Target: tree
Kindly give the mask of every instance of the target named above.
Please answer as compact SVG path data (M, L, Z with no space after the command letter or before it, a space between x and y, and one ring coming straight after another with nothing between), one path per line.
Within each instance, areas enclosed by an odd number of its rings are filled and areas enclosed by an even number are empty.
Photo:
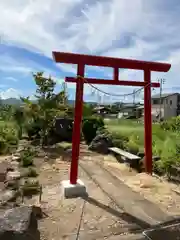
M24 112L22 108L16 108L13 115L14 119L16 122L19 128L19 139L23 138L22 137L23 129L23 124L25 120L25 117Z
M36 103L34 103L27 98L23 99L23 101L25 104L26 112L29 117L37 124L41 126L41 136L42 142L46 142L49 131L51 130L54 125L55 120L57 116L62 116L62 114L64 115L68 107L64 105L64 101L67 97L64 90L63 90L56 94L54 92L56 86L56 82L50 76L47 78L43 76L43 72L39 72L35 74L32 75L36 84L36 92L35 96L36 100Z
M87 103L84 103L83 106L83 117L86 117L94 115L93 114L93 106Z

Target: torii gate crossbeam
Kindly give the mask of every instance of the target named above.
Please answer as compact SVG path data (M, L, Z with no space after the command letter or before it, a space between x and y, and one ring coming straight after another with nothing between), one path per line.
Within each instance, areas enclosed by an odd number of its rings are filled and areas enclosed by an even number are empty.
M76 83L76 98L75 107L74 126L73 130L72 151L72 157L70 173L70 183L75 185L77 181L78 171L78 166L79 154L81 131L82 112L83 106L83 93L84 83L97 84L119 85L130 86L137 86L144 87L144 135L145 157L145 162L146 172L150 174L152 173L152 128L151 105L151 87L160 87L160 83L151 83L151 71L165 72L169 71L171 65L166 63L150 62L127 59L106 57L80 54L57 52L53 52L53 56L54 60L58 63L77 64L77 78L70 77L66 77L66 82L72 82ZM84 78L86 65L108 67L114 68L114 75L112 80L99 79L89 78ZM144 71L144 82L138 81L129 81L119 80L119 68L140 70Z

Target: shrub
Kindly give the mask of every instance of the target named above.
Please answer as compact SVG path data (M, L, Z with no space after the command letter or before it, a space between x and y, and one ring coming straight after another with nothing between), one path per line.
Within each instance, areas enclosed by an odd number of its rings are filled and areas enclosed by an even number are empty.
M4 154L8 152L8 145L5 139L1 136L0 137L0 154Z
M16 124L15 124L12 122L7 122L1 121L0 124L0 154L5 154L11 151L14 147L16 148L18 144L19 140L18 135L18 130Z
M28 171L27 177L37 177L38 175L38 174L35 168L30 167L29 166Z
M125 144L125 149L129 152L133 154L138 154L139 150L139 147L137 143L132 141L131 139L130 141Z
M168 121L163 121L160 125L160 126L163 130L167 130L166 131L171 129L171 127Z
M24 184L21 189L23 193L24 196L33 196L31 195L36 194L40 192L40 185L38 180L30 179L26 180L25 180Z
M174 117L167 121L162 122L161 127L162 128L165 130L180 131L180 116L176 116L178 117Z
M180 162L179 153L179 145L169 137L163 142L159 142L159 144L155 143L157 144L153 147L158 151L160 158L161 156L161 160L157 161L157 162L154 167L156 168L154 169L164 174L167 174L168 177L170 177L172 168L173 167L179 166Z
M56 149L59 150L57 149L61 150L65 150L64 151L68 150L72 148L72 144L67 142L59 142L61 143L56 143Z
M116 147L120 148L121 149L125 149L125 146L128 141L129 141L128 137L120 133L118 133L112 132L113 146Z
M154 139L152 143L152 147L153 155L158 156L160 157L162 153L163 149L162 147L163 143L162 141L157 138L155 139Z
M113 138L116 139L122 140L124 142L128 142L129 141L129 137L128 136L118 132L119 133L113 132L112 131Z
M103 119L98 117L91 117L89 118L85 118L83 121L83 123L82 130L84 138L87 144L91 143L91 142L95 137L97 133L97 131L98 129L103 127L104 125Z
M99 127L96 132L96 135L105 134L107 135L110 134L107 128L103 126L101 127Z
M33 159L36 155L36 151L32 148L30 147L25 148L21 153L20 156L21 162L23 167L28 167L33 165Z
M25 126L26 130L27 133L30 140L33 139L39 139L40 137L40 132L42 128L41 127L40 123L34 122L30 122L32 123L29 123Z

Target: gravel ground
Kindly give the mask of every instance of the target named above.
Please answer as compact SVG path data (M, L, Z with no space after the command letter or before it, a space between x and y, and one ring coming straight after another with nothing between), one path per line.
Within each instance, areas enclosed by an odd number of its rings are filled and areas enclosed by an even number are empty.
M79 170L80 178L84 181L89 193L89 197L85 199L80 198L72 199L63 199L60 184L61 180L68 179L68 174L69 164L61 161L61 159L56 159L53 164L42 163L40 170L39 180L43 187L43 192L41 206L45 215L43 219L39 221L39 227L41 234L41 239L45 240L76 239L77 235L80 239L103 239L115 235L119 235L123 236L134 230L134 226L123 220L117 215L122 212L113 201L106 196L98 186L80 169ZM31 199L26 199L25 203L30 204L39 204L39 197L35 196Z

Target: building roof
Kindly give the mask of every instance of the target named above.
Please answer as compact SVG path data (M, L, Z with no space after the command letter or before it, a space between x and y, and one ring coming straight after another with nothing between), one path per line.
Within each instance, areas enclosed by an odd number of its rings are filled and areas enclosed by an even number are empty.
M110 109L106 106L98 106L93 109L96 111L97 111L105 109Z
M173 95L180 94L176 92L177 93L163 93L161 96L161 98L166 98ZM150 98L155 99L159 99L160 98L160 94L155 94L157 95L154 95Z

